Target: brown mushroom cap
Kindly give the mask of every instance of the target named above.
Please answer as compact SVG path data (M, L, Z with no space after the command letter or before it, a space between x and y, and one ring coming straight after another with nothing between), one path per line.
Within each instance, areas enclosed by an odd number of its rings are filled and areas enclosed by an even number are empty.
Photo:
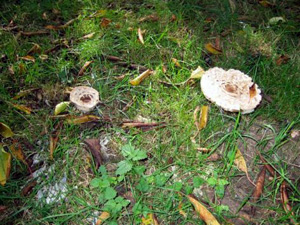
M98 104L99 100L99 95L98 91L90 87L84 86L80 86L73 88L73 89L70 94L70 101L75 104L76 108L84 112L88 112L94 109L94 107Z
M247 75L238 70L231 69L227 71L217 67L205 71L201 79L201 87L202 91L206 98L222 108L227 111L234 112L240 111L244 114L253 112L262 99L261 95L261 91L255 83L253 83L251 78Z

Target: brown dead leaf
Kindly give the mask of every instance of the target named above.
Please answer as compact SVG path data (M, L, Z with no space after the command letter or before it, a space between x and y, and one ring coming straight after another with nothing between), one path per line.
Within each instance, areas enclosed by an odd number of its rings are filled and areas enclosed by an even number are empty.
M208 118L208 113L209 107L207 106L202 106L201 109L200 115L199 126L199 130L201 130L205 128L207 124Z
M196 200L196 198L191 195L189 195L187 196L189 200L193 205L196 211L199 215L202 220L208 225L220 225L219 223L213 215L207 210L205 206L203 206L200 202Z
M181 68L181 66L179 62L176 58L171 58L172 61L175 65L176 66L180 68Z
M31 55L36 53L39 54L41 53L41 49L40 45L39 45L35 43L34 43L32 48L28 51L27 55Z
M142 223L140 224L145 225L159 225L159 224L154 214L152 213L148 213L146 217L142 217Z
M286 183L287 182L283 181L280 187L281 202L284 210L285 210L285 212L289 214L294 215L294 213L293 213L291 205L289 204L289 200L286 188Z
M167 66L163 65L162 68L162 72L165 73L167 72Z
M50 136L50 148L49 146L50 152L50 159L53 160L53 155L57 146L57 145L59 138L59 137L63 124L62 122L59 122L55 127L51 135Z
M290 57L289 56L285 54L286 55L281 55L276 61L276 65L279 66L283 64L286 64L290 59Z
M259 199L262 193L263 192L265 179L266 169L267 168L263 167L260 172L257 179L256 184L256 186L252 195L252 202L256 203ZM252 205L251 210L251 212L254 216L255 212L255 209Z
M211 43L207 43L206 45L205 43L205 49L210 53L214 55L218 55L222 54L222 50L218 48Z
M141 29L142 28L138 28L138 38L140 42L144 45L144 42L143 33Z
M220 36L217 36L215 40L215 46L213 46L217 49L221 49L220 42Z
M172 22L173 22L177 20L177 18L173 13L170 20Z
M146 21L154 22L159 20L159 17L155 14L150 14L152 15L148 15L139 19L139 22L148 22Z
M274 166L269 165L265 159L258 150L257 152L261 160L264 164L265 167L273 177L274 177L276 173L274 168L272 167Z
M95 121L99 121L100 119L100 117L92 115L83 115L85 116L72 117L67 119L67 123L72 124L79 124Z
M102 18L101 21L100 26L103 28L105 28L109 26L109 25L112 21L110 19L106 18Z
M18 58L23 60L28 61L35 63L35 58L29 55L27 55L23 57L18 57Z
M15 96L11 99L16 100L22 97L26 96L35 91L39 90L39 88L32 88L25 90L21 91L15 95Z
M240 150L238 148L236 151L234 162L239 170L244 172L245 173L247 178L251 184L255 186L255 184L251 180L249 176L246 162Z
M129 81L131 85L135 86L139 85L142 81L152 74L153 72L153 71L149 69L147 70L139 75L139 76L134 79Z
M32 109L26 106L22 105L15 104L11 103L12 106L17 109L24 112L29 115L30 113L31 115Z
M93 61L87 61L80 70L78 74L78 76L82 76L87 68L92 62L93 64Z
M34 180L30 182L24 186L21 192L24 197L29 195L32 191L35 186L37 185L37 181Z
M99 216L97 220L96 225L100 225L111 216L110 215L108 212L102 212L100 216Z
M253 83L249 89L250 99L251 99L256 96L257 92L255 83Z
M10 150L13 156L24 163L24 164L28 166L27 162L25 158L25 156L23 152L20 144L15 140L14 140L12 145L10 146Z
M0 183L3 187L4 186L10 175L11 163L11 154L5 151L1 143L0 144Z
M0 123L0 133L4 138L8 138L13 136L14 134L9 126L1 122Z
M90 151L94 158L96 169L98 169L102 164L103 166L103 157L101 153L101 149L100 140L98 139L85 139L84 142L87 146L89 148L85 148Z

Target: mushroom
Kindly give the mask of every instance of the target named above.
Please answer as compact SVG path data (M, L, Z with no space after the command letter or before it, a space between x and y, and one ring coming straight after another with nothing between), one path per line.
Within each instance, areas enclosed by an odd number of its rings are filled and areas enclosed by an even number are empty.
M99 100L99 92L94 89L90 87L84 86L80 86L73 88L73 89L70 94L70 101L75 104L76 108L84 112L88 112L94 109L97 104L98 104Z
M244 114L253 112L256 107L260 102L262 98L261 91L248 75L245 74L238 70L230 69L227 71L217 67L207 70L203 75L201 81L201 88L203 93L206 98L222 108L227 111L234 112L240 111Z

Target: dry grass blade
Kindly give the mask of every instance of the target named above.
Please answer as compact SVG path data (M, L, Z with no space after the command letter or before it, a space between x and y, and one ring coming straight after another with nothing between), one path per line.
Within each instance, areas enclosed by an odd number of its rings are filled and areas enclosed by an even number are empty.
M196 211L199 215L202 220L208 225L220 225L219 223L213 215L198 201L193 197L193 196L189 195L187 196L189 200L193 205Z
M22 31L19 33L23 36L32 37L30 36L42 35L49 34L49 31L45 30L41 30L39 31L28 32Z
M144 45L144 40L141 28L138 28L138 38L140 42Z
M80 70L78 74L78 76L82 76L87 68L87 66L88 68L90 64L94 62L92 61L87 61Z
M73 23L76 19L72 19L66 23L62 25L54 26L56 25L47 25L45 28L49 30L58 30L67 28L67 27Z
M40 54L41 53L41 49L40 45L39 45L35 43L34 43L33 47L28 51L27 55L36 54L34 53Z

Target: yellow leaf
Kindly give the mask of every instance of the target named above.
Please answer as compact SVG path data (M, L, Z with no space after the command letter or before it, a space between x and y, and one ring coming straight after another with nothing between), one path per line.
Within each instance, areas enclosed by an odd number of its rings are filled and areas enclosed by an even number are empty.
M23 105L13 104L12 102L13 107L14 107L19 110L25 112L27 114L31 114L32 110L32 109Z
M93 61L87 61L80 70L78 74L78 76L82 76L84 73L86 69Z
M101 224L107 219L111 216L110 215L108 212L102 212L100 216L99 216L97 220L96 225L100 225Z
M57 115L65 111L65 109L69 106L70 102L66 101L67 102L62 102L56 105L55 108L54 115Z
M211 43L207 43L206 45L205 43L205 49L210 53L216 55L222 54L222 50L217 48Z
M14 134L10 128L10 127L5 124L1 122L0 123L0 133L4 138L8 138L13 136Z
M88 122L100 120L100 117L92 115L87 115L83 116L75 117L67 119L67 123L72 124L77 124L86 123Z
M130 80L130 84L134 86L138 85L146 78L150 75L152 74L152 70L148 70L150 69L147 70L134 79L132 80Z
M142 32L140 28L138 28L138 37L140 42L144 45L144 41Z
M187 196L189 200L193 205L196 211L199 215L202 220L208 225L220 225L219 223L213 215L199 202L193 197L193 196L189 195Z
M16 100L29 94L34 91L38 90L38 88L32 88L30 89L26 89L28 90L21 91L15 95L12 99Z
M157 220L153 214L152 213L148 213L146 219L144 216L142 219L142 225L159 225L158 221Z
M198 66L198 68L196 70L192 71L190 78L191 79L198 79L202 77L202 76L205 72L205 71L202 67Z
M30 61L34 63L35 62L35 58L29 55L23 57L19 57L19 59L22 59L26 61Z
M237 165L238 169L246 173L247 175L248 173L246 162L240 150L238 148L235 155L234 163Z
M199 126L199 130L201 130L206 127L208 119L208 111L209 107L207 106L202 106L201 108L200 117Z
M11 166L11 154L6 152L3 148L3 147L0 143L0 183L3 187L4 186L8 178L9 178Z
M176 65L174 66L180 67L181 67L181 66L177 59L175 58L170 59L172 60L172 62Z

